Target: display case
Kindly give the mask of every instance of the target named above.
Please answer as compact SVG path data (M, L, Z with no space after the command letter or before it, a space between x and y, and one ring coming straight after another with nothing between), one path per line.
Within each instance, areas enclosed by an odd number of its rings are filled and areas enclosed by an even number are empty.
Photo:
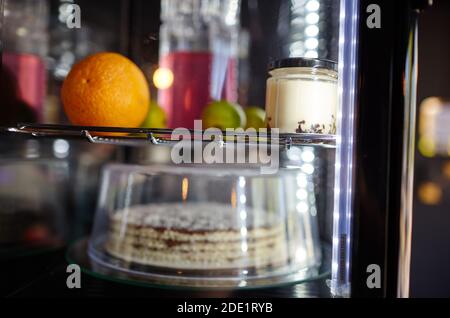
M428 1L304 0L210 0L48 1L0 0L3 11L1 111L7 110L0 120L2 140L16 135L35 143L50 140L69 148L73 142L89 144L89 153L102 158L84 169L101 176L96 188L79 183L74 201L97 197L97 206L85 205L81 216L94 225L83 239L65 243L65 261L81 266L93 281L113 281L118 294L131 288L168 289L180 295L201 291L263 291L274 296L282 289L284 296L359 297L408 297L411 245L412 197L417 61L416 18ZM22 62L12 63L8 56L19 56L34 31L47 39L31 47L39 51L48 76L37 76L25 91L19 78ZM143 124L130 123L139 111L136 91L142 81L121 77L127 69L118 52L138 69L148 88L141 97L151 104ZM47 86L47 95L39 109L23 98L23 92L39 94ZM95 52L104 52L97 65L84 68L78 62L95 58ZM120 72L114 73L103 64L108 58L124 65ZM42 5L40 16L27 13L36 2ZM20 106L35 116L28 117L9 110ZM22 184L25 194L35 183ZM28 18L16 18L19 11ZM8 173L17 168L4 167ZM44 31L36 32L35 24Z

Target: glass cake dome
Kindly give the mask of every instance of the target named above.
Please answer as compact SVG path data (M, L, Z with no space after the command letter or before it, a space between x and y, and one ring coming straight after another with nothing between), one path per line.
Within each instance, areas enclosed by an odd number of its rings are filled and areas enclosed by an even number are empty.
M95 271L109 276L156 285L215 288L259 287L307 280L319 276L322 258L317 213L306 204L313 191L311 177L300 170L283 169L272 175L262 175L258 167L231 165L132 165L115 164L104 167L101 190L93 232L89 242L88 252L91 264Z

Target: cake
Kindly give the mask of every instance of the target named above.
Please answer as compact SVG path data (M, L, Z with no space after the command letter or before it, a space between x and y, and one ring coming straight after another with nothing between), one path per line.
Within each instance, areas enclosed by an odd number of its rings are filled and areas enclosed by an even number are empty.
M119 259L138 264L167 268L194 270L211 270L240 269L244 268L255 269L273 266L282 266L288 262L288 255L284 227L281 221L273 215L264 211L246 211L244 215L252 216L246 218L236 209L228 205L217 203L165 203L134 206L132 208L116 211L111 216L105 247L109 254Z

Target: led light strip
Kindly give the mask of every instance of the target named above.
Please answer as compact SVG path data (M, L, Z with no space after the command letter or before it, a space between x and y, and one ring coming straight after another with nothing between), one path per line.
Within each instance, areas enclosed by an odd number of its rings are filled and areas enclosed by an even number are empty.
M335 297L349 297L351 290L350 278L351 240L351 232L353 201L354 172L353 168L354 154L354 117L356 105L355 97L357 66L357 48L359 13L359 0L342 0L340 8L339 62L339 80L338 85L340 102L337 115L337 128L338 134L336 142L337 146L336 154L334 206L333 223L333 246L331 292Z

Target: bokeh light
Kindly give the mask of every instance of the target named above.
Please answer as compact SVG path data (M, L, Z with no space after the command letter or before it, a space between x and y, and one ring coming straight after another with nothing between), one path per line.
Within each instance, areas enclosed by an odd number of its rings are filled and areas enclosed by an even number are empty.
M161 89L167 89L171 87L174 81L174 75L172 71L170 69L166 68L158 68L154 73L153 78L153 82L156 88Z
M423 204L430 205L437 205L441 202L442 198L442 190L440 186L436 183L432 182L427 182L420 185L418 191L418 195L420 200Z
M450 179L450 161L448 161L444 164L443 169L443 175L448 179Z

